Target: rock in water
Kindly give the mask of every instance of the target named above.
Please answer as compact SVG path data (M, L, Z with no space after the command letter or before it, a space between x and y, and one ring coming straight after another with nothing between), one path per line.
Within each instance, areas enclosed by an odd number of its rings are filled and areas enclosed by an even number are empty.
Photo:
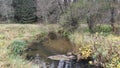
M47 58L54 60L70 60L76 58L74 56L70 56L62 55L53 55L55 56L50 56Z

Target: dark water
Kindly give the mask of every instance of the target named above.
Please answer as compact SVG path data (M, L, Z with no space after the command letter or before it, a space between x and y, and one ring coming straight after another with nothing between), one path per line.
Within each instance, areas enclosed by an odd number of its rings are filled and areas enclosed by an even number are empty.
M89 64L89 62L88 64L89 60L82 60L78 62L75 61L77 60L52 60L47 57L54 55L61 54L61 53L62 52L57 52L48 48L44 47L46 46L37 45L37 42L36 45L35 45L28 49L28 52L27 50L28 56L27 54L26 59L33 62L33 64L37 64L39 68L102 68L100 67L94 66ZM64 53L65 52L62 53L63 55Z
M77 62L72 60L68 60L64 61L66 60L61 60L57 61L53 60L49 61L51 60L45 61L42 59L35 57L34 62L36 64L40 67L38 68L103 68L101 67L96 66L92 65L91 65L86 61L81 61Z

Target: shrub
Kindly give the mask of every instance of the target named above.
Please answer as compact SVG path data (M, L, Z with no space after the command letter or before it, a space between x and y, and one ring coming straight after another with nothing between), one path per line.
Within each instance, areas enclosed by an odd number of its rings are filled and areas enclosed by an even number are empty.
M59 21L60 21L60 25L64 28L64 30L72 32L70 31L73 31L79 27L79 22L85 20L86 9L81 9L84 7L82 3L83 2L77 2L79 3L74 3L70 4L70 5L66 11L65 9L65 13L64 11L63 15L61 15L61 17ZM80 0L82 1L84 0Z
M9 49L10 47L11 53L11 54L16 55L21 55L24 51L26 47L26 42L22 40L16 40L11 43Z
M75 47L73 51L76 55L79 55L80 53L81 56L76 57L80 59L77 60L82 59L86 59L90 57L92 53L92 48L91 50L92 46L91 44L93 44L89 41L91 40L87 38L90 38L88 37L78 33L77 31L76 33L75 33L70 36L70 40L75 44Z
M92 40L93 44L92 53L93 51L92 56L94 59L96 64L99 64L105 67L106 68L117 68L117 65L118 67L120 62L119 53L120 47L119 43L120 41L119 37L116 37L112 35L108 35L107 37L101 36L98 34L97 34L93 37L96 37Z
M85 35L86 34L81 35L81 33L75 33L70 36L70 40L75 44L75 47L73 51L77 56L78 54L77 58L80 59L85 59L89 57L92 57L93 59L93 61L91 63L94 65L99 65L104 67L105 68L119 68L120 66L120 37L118 36L111 35L105 36L100 36L102 35L98 33L90 35L91 34ZM79 55L80 53L80 57Z
M99 25L101 26L96 26L95 28L95 32L99 32L100 33L101 32L106 33L110 33L112 29L113 28L109 25Z
M70 15L72 14L70 12L72 11L69 12L62 16L60 20L60 24L64 29L66 31L70 31L71 32L78 27L78 20L79 20L77 16Z

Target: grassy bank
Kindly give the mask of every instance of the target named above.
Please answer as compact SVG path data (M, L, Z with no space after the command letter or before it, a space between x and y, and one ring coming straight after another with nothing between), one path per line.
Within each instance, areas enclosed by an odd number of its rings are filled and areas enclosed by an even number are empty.
M33 37L35 36L42 33L49 32L51 30L57 31L56 30L58 26L56 25L39 25L27 24L23 25L19 24L6 24L8 25L4 24L0 24L0 68L34 68L36 67L32 67L31 62L28 62L24 60L17 57L12 57L9 55L8 55L10 51L8 49L9 45L12 45L10 44L17 40L28 40L30 41L35 38Z

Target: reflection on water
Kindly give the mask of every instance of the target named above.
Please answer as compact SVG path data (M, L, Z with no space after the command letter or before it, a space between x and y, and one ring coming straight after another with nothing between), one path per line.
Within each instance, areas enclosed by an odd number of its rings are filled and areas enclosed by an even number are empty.
M56 35L52 33L50 35L49 33L47 37L46 37L41 41L37 42L33 42L27 47L26 52L28 54L28 58L30 56L36 56L34 55L38 54L42 57L46 57L57 54L64 54L68 52L71 52L73 47L73 46L70 41L65 38L57 36L59 37L57 38L52 38L55 37L51 35Z

